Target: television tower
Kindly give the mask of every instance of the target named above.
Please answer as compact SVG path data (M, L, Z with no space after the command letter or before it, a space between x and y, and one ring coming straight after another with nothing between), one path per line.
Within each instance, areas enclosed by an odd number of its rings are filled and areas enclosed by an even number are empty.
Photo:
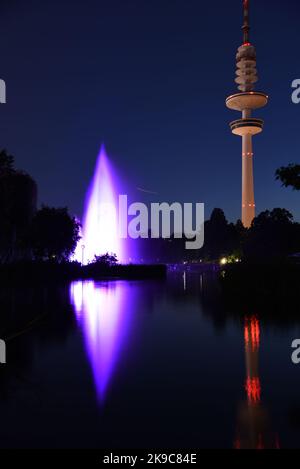
M255 215L254 180L253 179L253 160L252 137L258 133L262 132L264 123L262 119L252 118L252 111L256 109L264 107L268 101L268 96L263 93L254 91L254 85L258 80L256 66L256 52L255 48L249 41L249 33L250 29L249 22L249 0L243 0L244 23L242 28L243 32L243 43L238 49L236 57L237 66L235 82L238 84L239 93L229 96L226 100L226 104L229 109L242 112L242 118L234 121L230 123L232 133L242 137L242 222L245 227L250 227Z

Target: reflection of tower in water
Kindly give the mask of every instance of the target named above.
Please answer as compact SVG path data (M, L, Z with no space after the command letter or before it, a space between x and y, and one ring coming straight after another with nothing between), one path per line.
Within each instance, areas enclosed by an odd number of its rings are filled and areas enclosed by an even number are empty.
M244 335L245 346L246 360L246 374L247 372L245 387L247 393L247 397L249 405L253 405L260 404L261 398L261 387L258 369L258 359L260 340L260 328L258 319L255 317L245 318Z
M234 445L236 449L264 449L279 448L278 438L272 434L270 427L268 414L261 401L261 383L259 375L259 358L260 336L260 326L259 321L256 316L245 317L244 332L244 336L246 363L246 372L245 389L247 396L247 401L240 404L238 412L237 435Z

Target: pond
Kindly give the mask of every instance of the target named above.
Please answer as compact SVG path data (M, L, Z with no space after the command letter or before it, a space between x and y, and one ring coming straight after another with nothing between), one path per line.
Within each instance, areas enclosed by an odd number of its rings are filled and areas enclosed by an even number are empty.
M225 309L220 299L218 278L211 274L173 273L164 281L78 281L63 287L5 289L0 294L2 317L0 337L7 340L7 365L0 365L0 447L5 448L265 448L300 447L300 367L291 362L291 342L300 336L300 320L281 325L269 319L262 322L258 311L241 311L238 316Z

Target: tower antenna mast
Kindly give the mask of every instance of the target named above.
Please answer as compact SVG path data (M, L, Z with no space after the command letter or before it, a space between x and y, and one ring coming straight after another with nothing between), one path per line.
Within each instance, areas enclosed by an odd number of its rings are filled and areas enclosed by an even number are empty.
M243 3L243 14L244 20L242 29L243 31L243 43L245 44L249 44L249 34L250 30L249 15L249 0L244 0Z

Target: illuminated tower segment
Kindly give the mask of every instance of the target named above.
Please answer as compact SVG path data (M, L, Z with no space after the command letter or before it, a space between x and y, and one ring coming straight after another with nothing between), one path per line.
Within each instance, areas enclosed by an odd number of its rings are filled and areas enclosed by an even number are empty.
M253 160L252 137L263 131L263 120L251 117L253 110L264 107L268 101L268 96L263 93L254 91L254 85L258 80L256 66L256 52L255 48L249 41L249 0L243 0L244 13L243 34L243 43L238 49L236 57L237 64L236 77L235 81L238 85L239 93L229 96L226 101L226 105L230 109L242 112L242 118L231 122L230 126L233 134L237 135L242 137L242 222L245 227L250 227L255 214L254 182L253 177Z

